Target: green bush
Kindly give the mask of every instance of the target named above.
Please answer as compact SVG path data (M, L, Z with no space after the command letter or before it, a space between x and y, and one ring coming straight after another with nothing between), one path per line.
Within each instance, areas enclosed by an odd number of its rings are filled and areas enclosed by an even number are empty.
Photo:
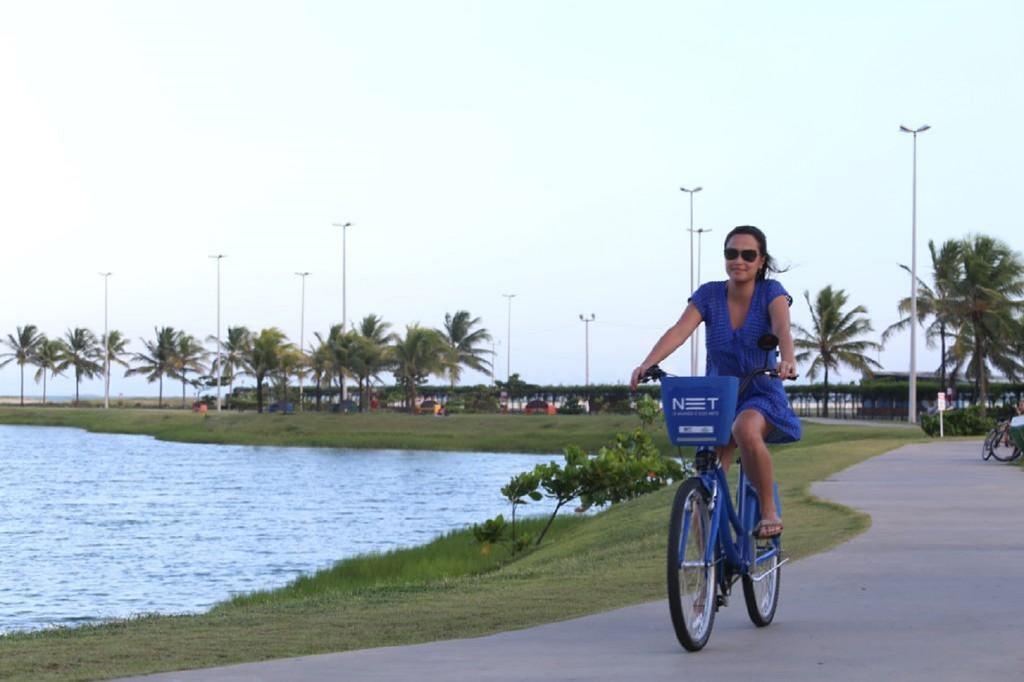
M635 410L642 424L631 431L618 433L612 442L591 455L578 446L569 445L564 451L564 466L554 461L536 466L534 470L517 475L500 491L512 505L511 533L513 554L523 550L530 541L530 536L517 534L517 508L546 496L556 502L555 508L536 540L538 546L560 510L571 501L579 499L583 510L590 507L622 502L659 489L688 475L688 469L673 459L662 455L651 434L652 428L661 415L659 403L646 394L637 401ZM487 548L502 538L501 534L490 536L482 528L474 533L478 541Z
M970 406L964 409L946 411L943 416L943 429L946 436L971 436L984 435L995 426L996 420L992 415L982 416L980 406ZM935 437L939 435L939 415L925 415L921 417L921 428L930 436Z
M559 414L574 415L584 414L585 410L576 397L571 397L560 407L556 409Z
M500 406L498 398L494 391L486 388L479 388L472 391L464 397L465 412L482 413L496 413L500 411Z

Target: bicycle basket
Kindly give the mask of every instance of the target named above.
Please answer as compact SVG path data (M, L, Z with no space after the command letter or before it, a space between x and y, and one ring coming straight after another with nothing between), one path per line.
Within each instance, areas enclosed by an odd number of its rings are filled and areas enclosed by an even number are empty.
M1010 435L1014 442L1016 447L1024 451L1024 415L1012 418L1010 425Z
M675 445L706 446L727 444L730 438L731 428L735 414L739 381L736 377L726 376L708 377L674 377L661 379L662 403L670 441Z

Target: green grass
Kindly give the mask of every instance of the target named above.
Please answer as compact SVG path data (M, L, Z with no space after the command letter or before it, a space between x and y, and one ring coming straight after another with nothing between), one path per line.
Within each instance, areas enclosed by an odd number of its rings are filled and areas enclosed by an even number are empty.
M673 487L584 518L567 517L554 526L543 546L512 562L502 550L485 557L465 531L448 535L422 547L351 559L280 590L259 593L225 602L202 616L153 616L101 626L8 636L0 640L0 679L81 680L471 636L555 621L664 597L664 546ZM866 515L812 497L809 485L855 463L921 438L915 430L808 425L803 442L773 450L785 511L787 552L797 558L829 548L863 531L871 522ZM505 418L508 423L533 424L529 419ZM446 422L425 417L426 422Z
M0 424L13 424L76 427L98 432L150 435L162 440L226 444L502 452L557 453L567 444L574 443L593 450L606 443L610 434L633 427L637 423L634 415L571 416L567 415L541 416L479 414L454 415L444 418L396 413L356 414L308 413L292 415L223 412L203 415L176 410L122 409L2 407L0 411ZM660 433L662 445L667 446L665 435Z

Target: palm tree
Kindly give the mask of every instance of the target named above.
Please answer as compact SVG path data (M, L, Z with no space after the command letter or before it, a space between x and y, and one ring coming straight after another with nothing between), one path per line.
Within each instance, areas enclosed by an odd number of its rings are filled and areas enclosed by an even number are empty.
M317 411L321 410L322 391L324 382L331 383L331 349L323 340L319 334L315 334L317 341L316 345L310 345L307 354L309 361L309 368L316 382L315 398Z
M24 368L26 364L34 363L34 357L40 346L45 341L45 337L35 325L28 324L23 327L17 327L17 334L9 334L3 342L10 350L4 353L0 353L0 368L4 367L12 362L16 362L20 366L21 381L20 404L24 406Z
M486 358L489 352L479 346L491 340L491 336L485 328L473 330L480 322L480 318L471 318L469 311L461 310L453 315L446 313L443 334L448 347L445 362L453 391L461 375L463 365L482 372L490 369L490 363Z
M257 406L258 412L263 413L263 386L265 379L279 368L281 350L286 344L286 335L276 327L262 329L258 336L254 337L248 351L243 354L246 365L246 371L255 378L257 386Z
M360 411L368 411L370 404L370 391L371 381L392 365L392 356L389 344L396 339L396 335L390 332L391 325L373 313L363 318L358 327L358 335L356 340L352 371L357 376L360 388Z
M134 353L132 359L137 365L126 372L125 376L144 374L149 383L159 382L159 388L158 407L162 407L162 387L164 375L172 375L173 369L173 361L177 346L177 338L180 333L172 327L166 326L161 328L154 328L155 337L154 341L141 340L147 351L140 353Z
M90 379L103 375L103 368L102 364L103 352L94 334L86 328L74 328L66 331L63 341L62 358L59 367L61 371L73 366L75 375L75 405L79 403L79 389L82 378Z
M859 305L848 311L842 310L849 300L844 290L834 290L828 285L818 293L813 305L807 290L804 295L809 307L813 323L813 329L809 331L794 323L793 327L799 336L794 341L796 348L804 350L796 355L797 362L812 361L806 375L811 379L815 379L820 371L824 369L824 389L823 416L828 417L829 370L837 370L843 365L860 370L870 376L873 367L880 368L880 364L863 353L867 351L880 349L880 344L857 338L873 330L865 307Z
M960 240L951 239L944 242L937 252L934 242L929 239L928 246L932 261L934 288L918 278L917 306L918 324L923 326L930 317L932 322L924 329L928 348L934 348L936 337L940 343L940 364L939 369L941 390L946 390L946 369L950 362L947 352L947 337L957 335L960 326L952 311L952 295L962 255L962 244ZM894 334L910 327L911 299L907 297L899 301L898 308L901 319L886 329L882 335L883 345ZM911 273L911 269L901 263L901 268Z
M306 360L305 356L295 345L286 343L279 348L278 355L278 379L279 399L282 403L287 403L289 399L288 390L291 377L296 375L303 370Z
M406 408L411 410L415 407L416 386L426 380L431 374L440 376L446 369L445 361L447 345L440 332L414 324L407 326L405 338L398 338L392 347L393 373L397 382L405 386Z
M329 369L329 374L338 379L339 395L341 395L342 384L348 371L354 336L348 332L344 332L341 324L336 324L331 326L326 338L319 333L314 333L320 345L325 348L324 352Z
M207 356L207 352L199 341L194 336L180 331L176 336L173 352L171 358L171 370L167 373L171 376L180 380L182 384L182 408L186 408L186 387L189 382L188 373L202 374L206 369L204 361Z
M110 330L108 335L105 336L101 335L100 344L103 351L107 354L103 361L104 370L114 364L119 364L126 368L129 366L125 358L128 354L126 349L129 341L119 330ZM108 372L104 371L105 377L105 388L109 394L110 377Z
M226 377L228 381L228 395L233 394L233 384L236 377L245 373L246 364L244 358L246 353L250 350L252 341L252 334L246 326L233 326L227 328L227 338L221 340L221 347L220 360L223 365L223 374L219 371L216 353L210 368L211 375L216 376L221 373L222 380ZM217 336L207 336L207 342L217 343Z
M989 364L1001 371L1008 379L1015 380L1024 373L1021 361L1015 351L1019 326L1018 316L1024 305L1020 297L1024 294L1024 265L1019 254L1015 252L1003 241L983 235L972 235L962 240L960 262L951 289L950 314L962 324L960 336L951 350L955 372L966 367L967 374L973 378L976 388L976 398L984 414L988 406Z
M33 361L37 369L33 379L38 383L41 379L43 383L43 404L46 405L47 385L46 380L48 371L51 377L56 377L61 375L63 371L60 367L64 346L62 342L58 340L44 339L37 350Z

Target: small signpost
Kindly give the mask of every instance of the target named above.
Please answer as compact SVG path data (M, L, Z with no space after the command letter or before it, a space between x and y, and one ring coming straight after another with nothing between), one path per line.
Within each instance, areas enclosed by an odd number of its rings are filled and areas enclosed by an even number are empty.
M944 436L943 411L944 412L946 408L946 393L940 391L937 395L937 409L939 417L940 427L940 438Z

